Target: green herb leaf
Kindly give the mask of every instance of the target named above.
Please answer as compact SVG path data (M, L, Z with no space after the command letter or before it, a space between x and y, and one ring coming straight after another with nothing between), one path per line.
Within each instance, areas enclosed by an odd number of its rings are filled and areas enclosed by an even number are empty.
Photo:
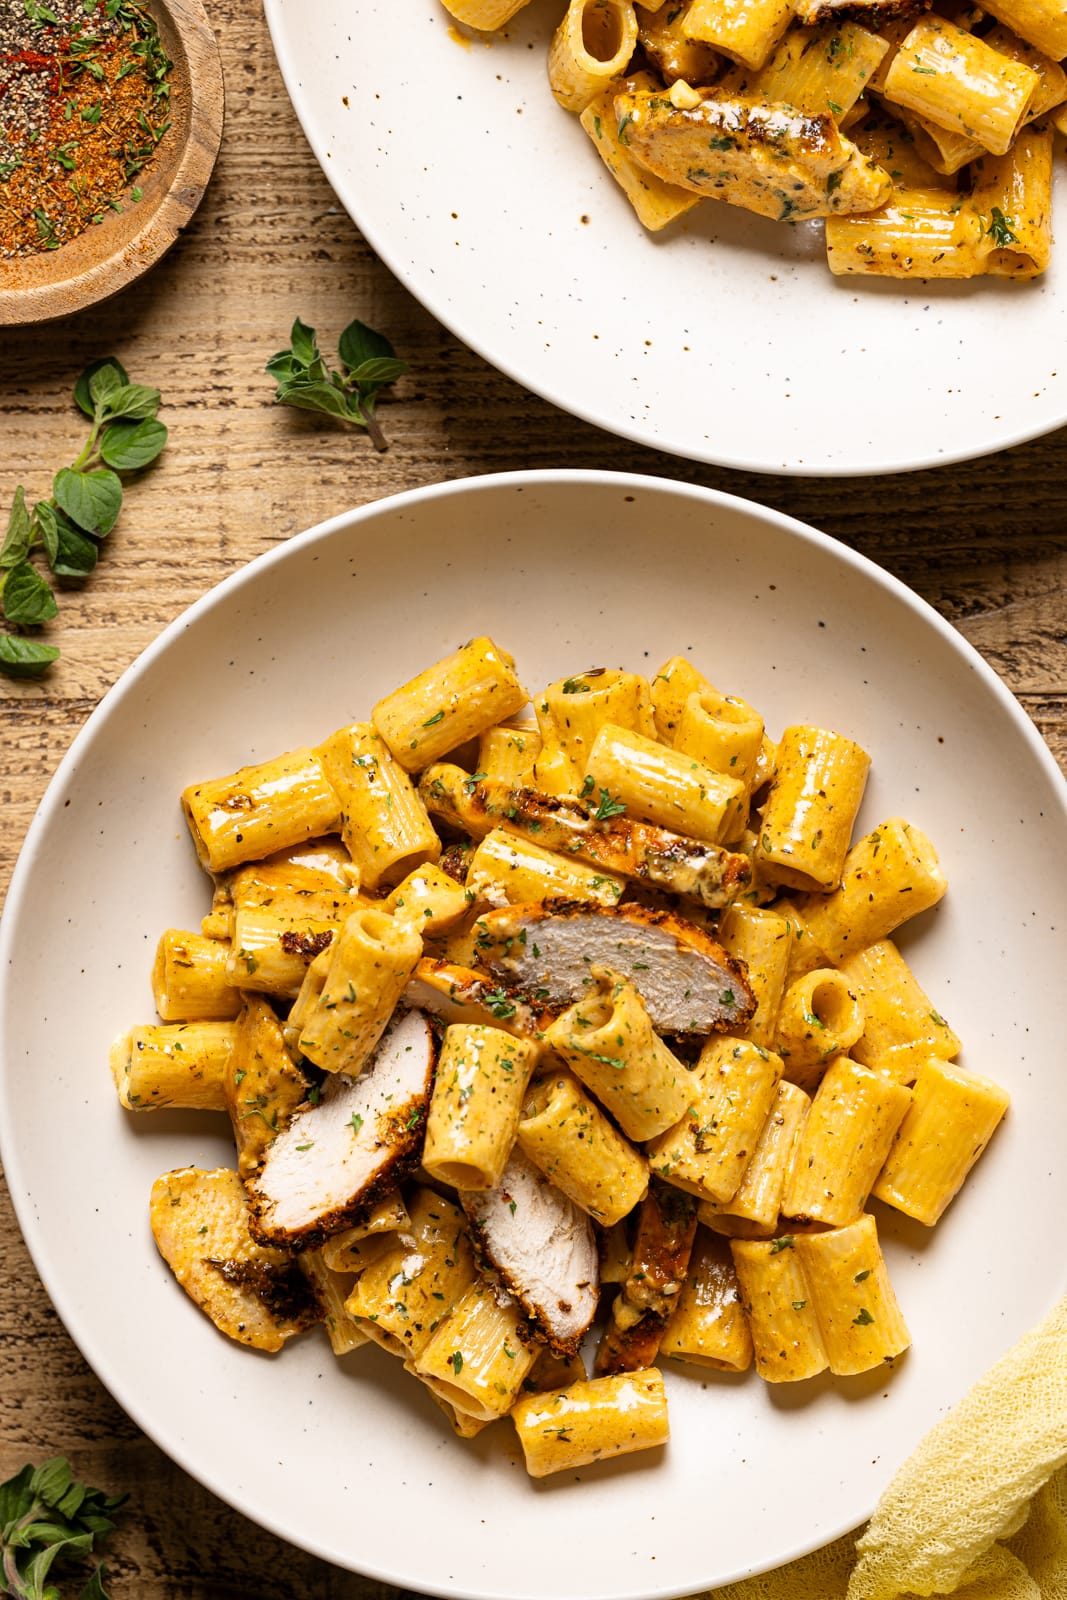
M9 676L19 678L36 677L45 671L49 665L57 659L60 653L57 647L44 644L37 640L0 632L0 669Z
M96 1539L105 1537L114 1527L112 1515L123 1502L73 1480L68 1461L56 1457L36 1469L28 1465L0 1488L0 1591L23 1600L60 1600L60 1590L51 1579L52 1568L83 1562L93 1551ZM102 1565L97 1567L81 1589L82 1600L108 1600Z
M113 528L122 505L122 484L112 471L103 469L81 472L65 467L56 476L53 486L54 497L59 505L79 527L100 537L105 537Z
M592 814L596 820L607 820L626 811L626 803L617 798L613 800L607 790L601 790L597 806Z
M280 402L298 408L322 412L343 420L352 420L346 400L342 393L327 383L294 383L288 387L279 387L276 399Z
M368 360L350 372L350 378L360 389L375 388L394 381L405 374L410 370L409 364L396 358L383 357Z
M93 377L105 368L112 368L117 376L118 382L116 386L128 384L129 380L125 370L115 357L108 357L95 361L88 365L76 381L74 388L74 401L89 418L96 418L96 407L91 396L90 387Z
M109 418L137 421L155 418L161 401L160 390L139 384L128 383L119 387L108 396L106 410Z
M773 1240L772 1239L769 1254L774 1255L786 1249L793 1249L795 1245L795 1236L785 1235Z
M96 566L99 552L96 542L75 525L58 508L46 507L51 514L55 533L55 545L54 554L50 549L48 557L53 572L60 577L79 579L87 577ZM43 517L41 525L43 531L45 524Z
M266 364L266 370L276 382L275 402L322 413L367 430L376 449L383 450L388 446L375 415L378 392L410 369L407 363L397 358L389 340L357 320L344 330L339 342L342 370L329 369L318 349L315 332L297 319L292 328L290 349L277 352Z
M290 336L293 357L304 366L309 366L319 357L315 330L304 324L298 317L293 324Z
M1013 231L1015 224L1015 217L1006 214L998 207L994 206L991 210L991 222L986 230L987 235L992 237L997 248L1004 248L1011 244L1016 244L1020 242L1017 234Z
M123 382L113 363L106 363L97 368L89 379L88 386L90 399L93 403L95 415L100 413L107 405L111 398L123 388Z
M357 319L348 325L340 335L338 349L340 360L354 376L359 368L369 361L395 359L395 350L389 339ZM402 362L405 372L408 367Z
M0 550L0 569L10 569L26 558L32 543L33 525L26 505L24 489L20 486L16 489L6 535Z
M101 457L108 466L121 471L134 471L142 469L156 459L165 446L168 435L166 426L155 420L148 419L135 424L115 423L106 428L101 437L99 447Z
M37 626L55 617L58 609L50 586L29 560L23 560L10 570L2 592L3 610L7 620L19 627Z
M864 1326L872 1324L875 1320L866 1307L863 1307L858 1314L853 1320L854 1325Z

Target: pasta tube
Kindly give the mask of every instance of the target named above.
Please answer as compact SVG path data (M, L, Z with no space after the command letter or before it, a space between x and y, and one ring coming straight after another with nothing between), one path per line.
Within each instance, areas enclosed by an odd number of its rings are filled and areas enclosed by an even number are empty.
M473 899L494 905L526 903L556 897L610 906L617 904L625 888L625 879L616 874L586 866L575 860L543 848L504 828L497 828L483 838L470 862L465 884Z
M292 1061L285 1046L282 1029L268 1002L256 996L246 996L244 1007L235 1025L230 1061L223 1080L226 1106L231 1118L241 1177L247 1179L256 1171L268 1146L286 1125L307 1094L309 1084Z
M551 42L548 59L548 78L553 95L563 108L574 113L581 112L592 97L625 72L637 42L637 21L631 0L571 0Z
M515 714L527 703L528 695L516 676L513 659L485 636L470 641L457 651L422 672L374 706L371 719L398 763L408 772L419 771L497 723Z
M1009 1095L992 1081L965 1072L959 1067L931 1057L919 1071L910 1105L872 1192L877 1198L932 1227L958 1192L1009 1106Z
M748 1318L757 1372L768 1382L790 1382L810 1378L825 1370L829 1361L807 1281L796 1251L797 1237L786 1235L769 1241L731 1240L730 1249L737 1276L742 1305Z
M338 1356L344 1355L368 1342L368 1336L346 1310L345 1301L352 1288L352 1275L336 1272L326 1265L321 1250L308 1250L298 1255L297 1260L312 1286L324 1312L323 1320L333 1353Z
M902 1353L911 1341L885 1267L874 1218L866 1213L850 1225L818 1234L795 1236L795 1253L807 1282L831 1369L835 1375L850 1375L874 1368Z
M911 1093L906 1087L843 1056L827 1069L800 1132L780 1208L786 1217L838 1226L852 1223L862 1210L911 1103Z
M665 1444L670 1434L662 1376L654 1367L636 1372L596 1378L562 1389L519 1399L511 1413L524 1454L527 1472L537 1478Z
M406 925L378 910L366 908L352 913L329 951L321 991L300 1022L299 1049L323 1070L358 1075L373 1051L422 954L422 940Z
M950 1060L960 1052L960 1040L928 998L894 943L884 939L842 961L840 970L864 1011L864 1030L850 1049L857 1060L906 1084L912 1082L921 1064L931 1056Z
M523 1340L527 1328L514 1300L507 1296L501 1304L486 1281L478 1279L446 1314L433 1335L410 1365L417 1376L457 1410L487 1423L509 1412L536 1358L536 1347Z
M263 764L245 767L226 777L191 785L182 792L182 804L201 866L215 874L336 830L340 821L340 802L314 749L300 748Z
M817 1084L827 1060L850 1050L863 1033L864 1012L844 976L833 968L817 969L794 981L784 993L778 1016L775 1047L783 1059L787 1078L808 1090Z
M679 1122L650 1145L649 1158L652 1170L674 1185L713 1203L726 1204L735 1196L765 1124L783 1068L779 1057L747 1041L721 1036L709 1040L702 1049L697 1072L690 1076L687 1111Z
M643 1199L648 1189L648 1162L618 1132L569 1072L558 1072L532 1085L517 1132L518 1142L525 1153L563 1193L605 1228L621 1220Z
M398 1239L394 1248L368 1267L357 1280L345 1307L371 1339L404 1359L418 1358L449 1309L459 1301L477 1278L465 1217L460 1208L426 1188L419 1188L410 1201L410 1235Z
M747 1321L742 1311L737 1277L729 1247L705 1229L698 1229L685 1284L670 1316L660 1344L660 1354L688 1363L720 1370L744 1371L751 1365L753 1356L752 1340Z
M530 0L447 0L445 8L456 21L481 31L493 31L501 28L528 4Z
M163 1025L144 1025L119 1035L110 1049L110 1067L121 1104L129 1110L152 1110L165 1108L226 1110L225 1081L229 1069L236 1028L232 1021L210 1021Z
M1058 0L996 0L988 1L983 8L1016 34L1057 63L1067 57L1067 13Z
M890 178L841 136L830 114L810 115L753 96L748 98L712 89L698 92L698 104L680 108L667 96L646 91L616 95L615 112L637 160L665 180L781 221L871 209L884 202L890 187Z
M833 19L810 28L795 24L790 27L776 50L748 86L773 100L810 113L830 113L840 122L861 97L890 47L888 40L848 20Z
M653 1030L645 1003L632 982L596 965L589 972L595 984L585 996L556 1019L544 1033L545 1046L557 1053L611 1114L631 1139L645 1141L675 1124L684 1115L691 1091L691 1075Z
M499 1185L516 1135L528 1081L539 1052L537 1045L495 1028L474 1024L454 1024L445 1029L428 1117L422 1166L432 1177L463 1190L488 1190Z
M716 772L689 756L670 749L649 738L609 723L600 730L588 756L587 775L600 790L601 804L624 808L628 815L713 844L719 842L738 814L745 793L741 781Z
M785 729L777 748L775 775L763 810L754 862L763 878L795 889L831 891L838 886L870 767L870 757L859 745L835 732L808 725L796 725Z
M724 913L719 925L719 940L730 955L744 963L750 986L756 998L756 1009L748 1024L738 1035L766 1048L773 1045L779 1008L784 990L791 948L792 929L788 920L771 910L735 904Z
M395 760L373 723L357 723L336 732L318 749L325 771L341 802L341 835L359 871L361 883L370 889L396 883L422 863L439 859L441 846L425 808L406 770Z
M787 0L693 0L684 16L683 29L687 38L708 44L733 60L754 69L762 67L786 31L795 14Z
M986 272L994 276L1033 278L1045 270L1050 262L1052 245L1052 173L1053 137L1051 129L1024 128L1007 155L982 157L974 166L975 186L970 200L981 225L980 255Z
M887 100L904 107L939 126L972 138L994 154L1005 154L1018 133L1040 81L1034 69L1007 56L945 18L928 15L917 22L900 47L889 68L883 92Z
M700 1220L720 1232L741 1237L769 1237L775 1230L782 1208L782 1199L797 1143L811 1104L808 1095L795 1085L783 1080L778 1083L770 1110L738 1189L731 1201L721 1209L702 1201L699 1211Z
M867 215L828 218L826 226L827 263L833 275L865 274L901 278L939 278L957 280L981 275L984 269L979 249L981 229L978 217L956 192L932 189L899 189L885 206Z
M644 54L667 86L680 79L691 85L709 84L716 78L721 59L711 47L686 35L685 22L691 0L681 0L681 4L673 4L666 10L638 5L636 9L639 42Z
M650 688L656 733L663 743L673 745L676 732L690 694L713 690L710 681L683 656L675 656L666 661L650 681Z
M753 790L764 734L764 724L758 713L742 700L711 690L689 696L675 736L675 748L684 754L691 755L712 770L737 779L744 788L744 803L737 806L724 832L724 838L737 841L745 830L748 814L748 798Z
M860 840L847 855L840 887L828 896L805 896L796 907L808 933L833 964L843 961L851 954L885 938L904 922L937 904L948 887L932 843L919 829L894 816Z
M383 902L382 909L401 924L405 924L424 938L434 936L454 926L470 909L472 902L470 894L450 876L431 862L410 872Z
M543 740L542 753L554 752L558 761L560 751L568 767L570 793L580 793L590 752L601 729L608 723L653 738L655 730L648 681L639 675L618 670L598 668L554 683L534 698L534 707ZM651 81L645 73L633 81ZM540 758L535 770L540 771Z
M168 929L162 936L158 945L152 972L152 985L157 1012L164 1022L199 1020L233 1020L241 1009L241 994L228 982L227 971L228 945L193 932Z
M338 1272L358 1272L384 1251L377 1251L369 1255L362 1252L360 1246L382 1243L385 1248L394 1248L396 1241L393 1235L411 1232L411 1219L402 1198L397 1192L378 1202L361 1222L327 1238L322 1247L322 1256L327 1266Z
M486 779L500 782L510 787L527 786L533 783L534 763L540 751L542 742L538 728L532 723L505 724L488 728L480 737L477 767L479 774Z
M232 908L232 945L227 965L230 980L235 986L281 997L296 997L310 962L330 945L348 915L364 903L352 883L359 877L347 853L338 845L335 850L312 847L305 853L291 851L245 867L233 874L230 884Z

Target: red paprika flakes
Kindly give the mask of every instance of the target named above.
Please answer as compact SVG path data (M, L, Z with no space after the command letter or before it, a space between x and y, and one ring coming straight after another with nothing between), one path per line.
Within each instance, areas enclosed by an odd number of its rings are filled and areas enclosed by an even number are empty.
M151 159L169 127L170 62L161 43L155 20L138 0L0 0L0 259L10 259L60 247L109 213L140 201L142 189L133 181Z

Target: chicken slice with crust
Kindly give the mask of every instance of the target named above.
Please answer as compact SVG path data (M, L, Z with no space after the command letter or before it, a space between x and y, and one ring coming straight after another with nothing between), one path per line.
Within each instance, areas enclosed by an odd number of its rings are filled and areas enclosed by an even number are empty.
M225 1168L208 1171L190 1168L163 1174L152 1187L149 1218L157 1247L183 1288L224 1334L240 1343L267 1351L280 1351L286 1340L322 1319L322 1307L298 1262L285 1250L264 1247L250 1236L248 1205L238 1172Z
M372 1060L357 1079L336 1073L324 1084L318 1104L303 1106L266 1152L262 1166L250 1183L253 1234L264 1243L312 1247L360 1219L374 1203L414 1170L419 1162L434 1065L433 1039L427 1017L415 1010L398 1014L387 1028Z

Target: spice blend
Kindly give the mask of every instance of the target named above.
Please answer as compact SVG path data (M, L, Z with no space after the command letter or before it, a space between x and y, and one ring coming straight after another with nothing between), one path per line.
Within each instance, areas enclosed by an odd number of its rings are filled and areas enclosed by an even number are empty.
M160 42L156 22L139 0L0 0L0 261L60 247L108 214L142 198L139 186L128 187L152 157L169 126L169 72L172 66Z

